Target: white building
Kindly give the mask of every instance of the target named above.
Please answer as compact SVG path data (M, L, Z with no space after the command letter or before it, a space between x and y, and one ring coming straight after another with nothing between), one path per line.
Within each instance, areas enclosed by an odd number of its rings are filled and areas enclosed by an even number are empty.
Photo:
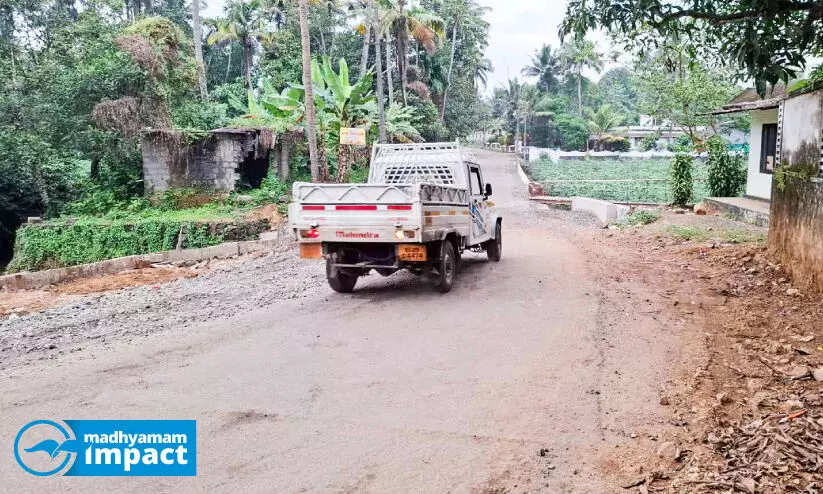
M610 134L628 139L630 143L632 151L638 150L642 150L642 142L647 136L659 135L657 142L659 149L669 149L678 139L684 132L679 128L666 121L662 121L650 115L639 115L639 125L618 127L613 129Z
M778 129L779 115L782 102L786 99L786 85L780 84L775 86L761 98L754 89L748 89L742 92L721 109L711 113L716 114L723 114L743 112L749 112L751 116L751 124L749 144L749 154L746 191L745 195L753 198L771 200L772 176L777 160L780 139Z

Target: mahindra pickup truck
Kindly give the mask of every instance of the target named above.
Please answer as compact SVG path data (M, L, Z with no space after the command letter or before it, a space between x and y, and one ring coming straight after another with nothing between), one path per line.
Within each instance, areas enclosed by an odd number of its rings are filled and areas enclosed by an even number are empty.
M439 292L448 292L452 287L462 254L467 250L486 253L490 261L500 261L502 249L502 219L490 199L492 186L484 181L480 165L457 143L424 143L420 144L374 144L368 181L364 184L340 184L294 183L289 211L289 220L297 238L301 259L325 259L328 284L337 292L350 293L359 279L373 270L385 277L403 269L430 276Z

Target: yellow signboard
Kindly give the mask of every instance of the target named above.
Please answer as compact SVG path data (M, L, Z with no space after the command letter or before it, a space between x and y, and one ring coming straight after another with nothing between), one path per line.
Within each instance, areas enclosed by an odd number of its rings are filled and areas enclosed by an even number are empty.
M366 145L366 133L365 129L359 128L340 128L340 144L349 145Z

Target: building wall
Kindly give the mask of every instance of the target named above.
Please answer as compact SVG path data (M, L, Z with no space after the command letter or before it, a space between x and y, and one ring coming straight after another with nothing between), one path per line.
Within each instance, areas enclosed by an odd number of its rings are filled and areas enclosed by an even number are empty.
M239 177L239 170L244 160L255 152L256 134L252 132L217 132L190 147L170 145L167 139L160 135L149 135L141 141L145 190L147 194L154 194L175 187L203 188L227 191L233 190Z
M809 177L818 174L821 155L821 136L823 132L823 109L823 91L817 91L787 99L783 103L780 148L780 164L788 169L783 180L775 183L772 192L769 233L769 249L792 276L795 285L823 290L823 180Z
M775 187L770 214L769 237L769 248L791 276L794 284L802 288L813 288L823 292L823 183L818 179L807 179L787 178L782 188Z
M764 123L778 123L778 109L772 109L770 110L757 110L751 112L750 148L747 175L746 195L769 200L771 198L772 180L772 174L760 173L761 144L762 136L762 127Z
M817 167L820 160L821 130L823 124L821 108L821 101L823 101L823 91L815 91L785 100L783 104L783 121L781 137L780 160L781 165L790 167L805 166Z

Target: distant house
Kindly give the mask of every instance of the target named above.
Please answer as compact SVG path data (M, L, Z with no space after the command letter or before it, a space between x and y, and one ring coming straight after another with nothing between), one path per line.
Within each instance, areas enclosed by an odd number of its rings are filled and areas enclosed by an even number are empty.
M754 89L748 89L742 92L726 105L711 113L717 115L744 112L748 112L751 116L751 125L749 143L749 153L746 190L745 195L754 198L771 200L772 178L775 166L778 161L778 130L779 110L781 103L786 97L786 86L781 84L773 87L761 98Z
M632 151L642 151L642 141L647 137L658 135L657 139L658 147L668 149L685 133L679 128L673 125L669 122L659 120L649 115L639 115L639 125L618 127L609 132L613 135L623 137L629 140ZM701 131L705 129L700 128Z

